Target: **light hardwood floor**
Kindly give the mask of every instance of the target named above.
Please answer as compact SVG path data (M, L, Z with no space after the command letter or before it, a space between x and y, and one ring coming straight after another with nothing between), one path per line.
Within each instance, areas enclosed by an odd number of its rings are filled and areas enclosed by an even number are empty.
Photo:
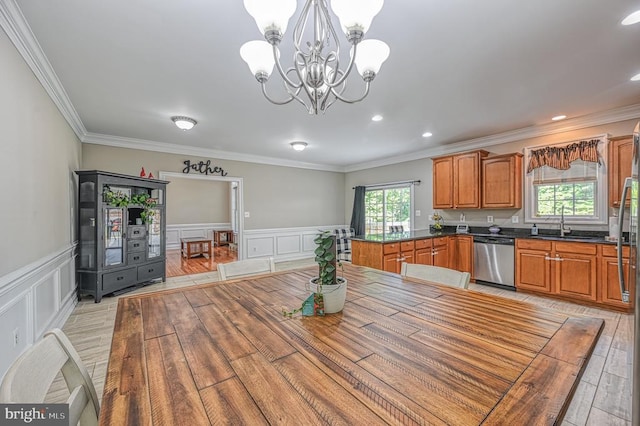
M470 289L513 299L522 300L575 316L580 315L605 319L605 327L578 387L562 424L566 426L597 425L631 425L631 393L633 321L632 315L623 314L496 288L472 283ZM63 328L78 351L94 381L99 397L103 390L117 305L118 297L105 297L100 304L96 304L89 298L80 302L75 309ZM166 289L206 283L218 280L217 272L169 278L167 282L151 285L138 290L136 292L151 292ZM48 396L48 402L64 401L68 394L61 379L56 381ZM313 259L301 261L278 263L275 269L283 270L306 266L313 264Z

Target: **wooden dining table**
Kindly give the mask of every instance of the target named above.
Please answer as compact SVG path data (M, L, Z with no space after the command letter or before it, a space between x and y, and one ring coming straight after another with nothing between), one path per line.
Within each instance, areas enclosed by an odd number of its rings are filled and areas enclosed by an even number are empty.
M400 424L473 425L518 425L559 424L603 327L603 319L569 316L530 304L470 290L451 288L363 267L345 265L344 277L348 280L347 300L342 313L310 317L287 317L281 312L299 307L309 293L307 281L318 272L315 267L126 297L119 301L100 415L100 425L309 425L332 424L359 425Z

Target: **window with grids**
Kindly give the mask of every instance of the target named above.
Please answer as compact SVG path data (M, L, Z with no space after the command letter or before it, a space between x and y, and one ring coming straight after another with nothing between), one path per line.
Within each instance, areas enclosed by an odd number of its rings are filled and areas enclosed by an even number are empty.
M403 186L383 188L367 188L365 195L365 232L367 235L376 234L381 234L389 231L389 226L402 226L405 232L410 231L411 227L411 219L412 185L403 185Z
M571 167L566 170L560 170L546 166L538 168L527 174L525 189L526 211L526 221L531 222L559 221L562 215L567 223L599 224L607 223L607 215L606 170L605 165L581 160L571 161Z

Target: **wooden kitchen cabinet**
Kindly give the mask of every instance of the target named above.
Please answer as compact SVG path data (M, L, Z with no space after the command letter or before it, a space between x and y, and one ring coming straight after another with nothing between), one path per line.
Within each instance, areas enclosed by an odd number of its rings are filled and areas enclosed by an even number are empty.
M458 235L449 237L450 242L449 245L449 267L456 270L469 273L473 277L473 261L474 257L473 246L473 237L469 235Z
M552 250L552 242L548 241L516 239L516 288L519 290L526 290L547 293L551 293L552 290L551 285L552 281L551 272L551 266L549 260Z
M568 300L628 311L633 311L633 305L621 302L618 276L616 247L612 245L576 242L535 240L531 239L516 239L516 289L555 296ZM626 268L628 269L629 247L623 247L623 254ZM629 287L634 290L634 284Z
M616 246L610 245L600 245L601 254L600 259L600 274L599 281L601 284L599 290L598 300L604 304L630 311L634 308L635 292L635 273L631 277L634 281L627 286L630 290L630 303L626 303L622 302L619 282L618 267L617 250ZM623 246L623 265L625 276L629 277L629 262L630 248L627 246Z
M431 239L425 239L421 240L415 240L415 254L414 258L416 264L431 265L433 264L433 247Z
M523 156L519 153L513 153L504 155L482 158L481 163L482 170L481 203L481 208L515 208L520 209L522 206L522 168Z
M433 239L433 250L432 265L437 266L449 268L449 237L439 237Z
M609 206L618 208L620 204L625 178L631 176L633 141L632 135L609 138L608 155L608 176L609 198ZM630 205L630 198L627 198L626 205Z
M453 198L453 181L454 177L453 172L453 157L445 157L441 158L433 159L433 209L448 209L453 208L454 203Z
M563 242L554 242L554 250L553 259L555 270L555 292L559 295L570 297L572 299L579 299L596 302L597 297L596 289L597 279L597 255L596 257L597 246L593 244Z
M433 159L433 207L444 209L480 208L481 204L481 160L489 154L486 150L478 150L461 154Z

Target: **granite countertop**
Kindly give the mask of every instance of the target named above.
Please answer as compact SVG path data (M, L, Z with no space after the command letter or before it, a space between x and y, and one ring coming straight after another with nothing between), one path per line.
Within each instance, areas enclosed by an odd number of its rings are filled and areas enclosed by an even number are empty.
M413 240L455 235L490 236L558 241L582 242L608 244L616 245L616 241L606 241L605 236L609 233L601 231L581 231L575 230L564 237L561 237L558 230L540 230L539 235L535 236L530 235L530 230L521 228L509 228L502 229L500 233L496 234L489 233L488 228L476 227L470 228L468 234L457 234L454 226L446 226L443 230L435 232L427 230L421 230L397 233L389 233L353 236L352 240L381 243L409 241ZM628 236L626 236L624 241L628 240ZM623 244L628 245L627 241Z

